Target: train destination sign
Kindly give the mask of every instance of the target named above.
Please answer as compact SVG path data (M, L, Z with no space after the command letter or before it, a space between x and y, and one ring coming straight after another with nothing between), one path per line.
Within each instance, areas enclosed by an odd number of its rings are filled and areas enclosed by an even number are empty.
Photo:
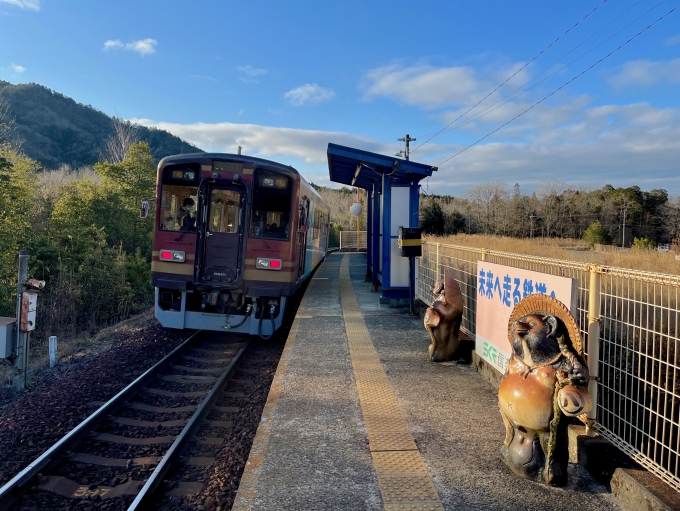
M532 294L539 293L551 296L568 306L573 315L577 318L577 279L558 276L481 261L477 261L477 287L476 336L476 351L485 360L502 373L504 373L512 350L508 338L508 322L514 306L523 298Z

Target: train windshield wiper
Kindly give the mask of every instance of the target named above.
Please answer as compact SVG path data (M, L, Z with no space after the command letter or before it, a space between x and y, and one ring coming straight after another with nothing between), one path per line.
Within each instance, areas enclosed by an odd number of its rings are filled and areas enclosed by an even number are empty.
M176 242L180 241L183 237L192 227L195 228L195 226L193 225L186 225L180 229L180 233L176 239L175 240Z

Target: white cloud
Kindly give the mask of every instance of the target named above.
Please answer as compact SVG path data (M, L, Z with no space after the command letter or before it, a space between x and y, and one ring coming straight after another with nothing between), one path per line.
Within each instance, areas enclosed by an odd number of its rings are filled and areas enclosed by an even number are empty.
M628 86L643 86L647 87L655 85L661 82L676 83L680 83L680 59L656 62L645 60L632 61L625 63L621 71L617 74L609 79L609 83L618 88L622 88Z
M368 72L362 85L364 92L364 98L368 100L378 97L387 97L414 106L429 108L464 104L469 103L480 88L480 84L475 75L474 69L467 67L460 67L438 68L428 65L413 66L404 68L395 65L373 69Z
M573 186L588 184L600 187L607 183L617 186L637 185L644 189L665 188L672 195L680 195L680 108L659 109L645 103L588 107L586 98L577 98L562 106L538 107L529 115L518 119L518 125L511 124L494 138L485 141L443 164L428 182L423 182L423 189L461 196L469 188L486 182L499 181L512 185L520 183L524 192L530 192L542 181L557 179ZM244 147L244 153L287 163L301 162L302 167L295 165L306 177L320 184L328 184L327 146L330 142L388 155L402 148L395 142L385 142L349 133L230 123L207 123L181 124L135 119L138 123L166 130L208 151L223 152L236 152L238 144ZM433 165L438 164L468 144L455 141L445 143L446 135L412 152L412 160ZM485 134L490 126L480 126Z
M294 106L314 105L331 100L336 95L333 90L324 88L316 84L305 84L289 91L284 94L284 98L289 100L290 103Z
M40 0L0 0L0 2L5 3L16 6L20 8L29 10L38 11L40 10Z
M128 43L124 43L119 40L107 40L104 44L103 51L116 50L123 50L136 52L143 56L155 53L157 42L155 39L147 38L148 39L139 40Z
M601 186L607 183L617 186L638 185L644 189L665 188L673 195L680 194L680 109L657 109L645 103L625 105L608 105L586 109L573 107L569 121L557 124L549 129L536 129L544 119L527 119L523 139L504 142L497 139L481 143L445 163L430 181L429 186L461 190L486 182L501 181L512 185L518 181L524 190L531 190L540 182L557 178L572 185L585 183ZM424 147L412 155L413 160L426 159L435 165L466 146L437 144Z
M680 34L679 34L670 37L665 41L668 46L673 45L680 44Z
M12 63L11 66L12 70L17 73L21 74L25 72L26 70L27 69L23 66Z
M104 50L121 49L125 48L125 45L119 40L107 40L104 44Z
M258 76L266 74L268 71L267 69L263 69L253 68L252 66L248 65L246 66L237 66L236 69L240 72L250 76Z
M322 164L327 161L326 153L328 142L358 147L371 151L394 152L395 146L348 133L265 126L253 124L240 124L227 122L210 124L204 123L183 124L153 121L146 119L131 119L132 122L165 130L207 151L222 152L235 152L240 144L249 155L255 155L267 158L297 158L312 164Z

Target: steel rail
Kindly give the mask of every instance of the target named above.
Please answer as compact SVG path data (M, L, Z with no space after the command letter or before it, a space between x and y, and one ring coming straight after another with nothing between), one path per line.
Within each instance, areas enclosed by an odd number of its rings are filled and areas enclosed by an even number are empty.
M133 391L137 390L139 386L147 380L161 367L166 364L195 337L202 331L198 330L173 350L118 393L51 447L8 482L0 490L0 509L7 509L16 497L12 498L12 492L21 487L29 480L38 474L40 470L52 461L52 459L62 457L78 436L97 426L99 421L108 414L126 397Z
M181 450L185 441L190 438L196 428L215 402L226 385L226 380L230 375L240 358L250 344L251 339L248 338L219 378L211 390L204 399L166 453L163 458L139 492L135 499L127 509L127 511L135 511L142 508L143 501L151 496L175 457Z

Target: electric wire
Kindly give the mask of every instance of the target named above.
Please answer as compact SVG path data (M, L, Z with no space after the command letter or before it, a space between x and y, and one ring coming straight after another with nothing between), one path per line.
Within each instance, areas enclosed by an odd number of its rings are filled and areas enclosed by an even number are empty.
M436 167L438 167L455 157L476 145L509 124L549 98L587 72L592 69L625 46L675 11L680 7L680 3L665 14L603 57L550 93L505 123L481 138L439 163Z
M518 98L567 68L593 51L611 39L661 5L668 0L662 0L662 1L610 36L589 50L535 84L518 94L513 96L513 94L521 89L553 66L561 60L594 36L597 32L562 57L557 61L540 73L512 91L504 97L499 99L481 111L455 125L446 127L443 131L448 131L465 125L474 120L494 111L513 100ZM492 108L499 103L502 103L495 108Z
M459 119L475 108L515 76L529 65L577 26L609 0L603 0L597 6L579 20L566 31L559 36L526 63L503 82L490 92L487 95L448 125L437 132L425 141L411 150L411 153L427 143Z

